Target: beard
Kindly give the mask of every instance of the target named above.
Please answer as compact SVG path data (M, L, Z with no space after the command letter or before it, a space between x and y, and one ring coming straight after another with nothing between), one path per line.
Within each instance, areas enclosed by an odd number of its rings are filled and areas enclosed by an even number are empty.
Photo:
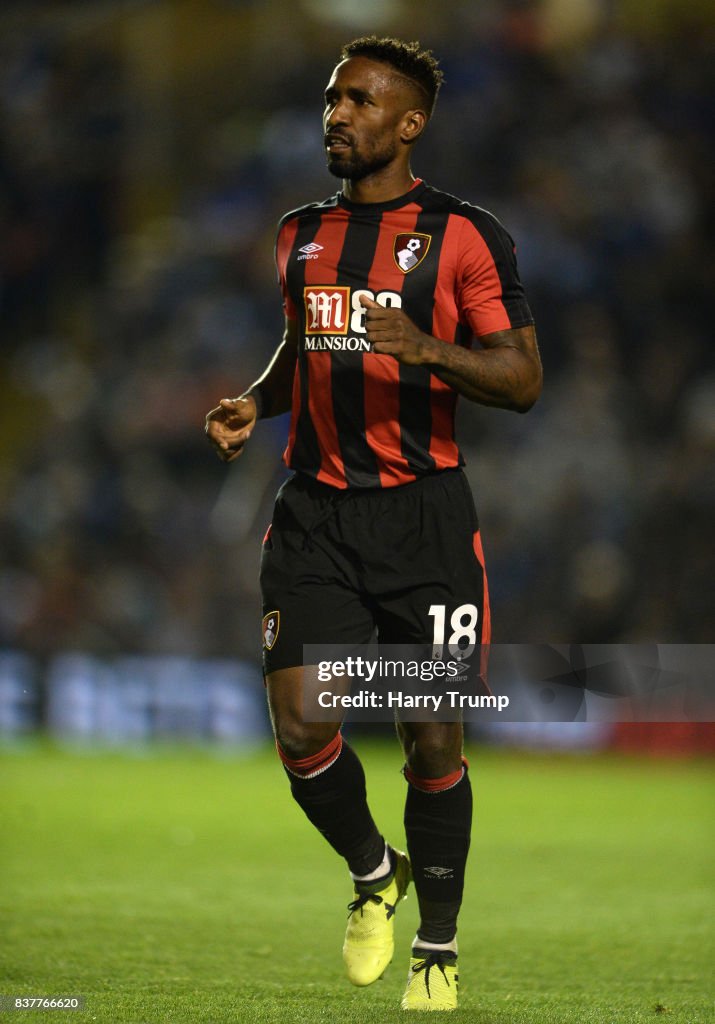
M356 182L378 172L391 163L396 156L397 148L394 143L381 151L375 151L365 155L356 152L353 148L347 153L336 155L328 153L328 169L330 173L339 178Z

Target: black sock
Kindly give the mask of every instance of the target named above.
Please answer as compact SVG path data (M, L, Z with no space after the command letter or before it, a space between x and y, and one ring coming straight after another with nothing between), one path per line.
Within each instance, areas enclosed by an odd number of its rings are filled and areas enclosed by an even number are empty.
M433 784L439 780L421 780L409 773L404 819L407 842L420 912L420 925L417 935L423 942L448 943L454 938L463 892L465 870L471 835L472 807L471 786L465 765L462 778L448 788L426 791L420 787L420 783Z
M296 773L295 766L299 763L291 761L279 751L290 781L292 795L313 825L317 828L335 850L346 859L351 872L358 875L368 874L378 867L384 856L385 843L375 824L367 804L365 778L362 766L355 752L342 740L338 755L331 760L327 767L309 777Z

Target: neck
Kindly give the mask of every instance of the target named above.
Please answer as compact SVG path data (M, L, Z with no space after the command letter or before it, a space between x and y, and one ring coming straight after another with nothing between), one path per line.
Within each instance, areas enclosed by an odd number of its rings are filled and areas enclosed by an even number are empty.
M387 202L405 194L414 186L415 179L409 166L401 166L389 165L379 171L358 181L343 179L343 193L346 199L352 202L365 204Z

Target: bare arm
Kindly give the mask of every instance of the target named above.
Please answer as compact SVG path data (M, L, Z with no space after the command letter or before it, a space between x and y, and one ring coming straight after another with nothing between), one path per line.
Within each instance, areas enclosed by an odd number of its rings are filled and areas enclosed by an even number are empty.
M205 431L210 442L223 462L231 462L241 454L258 419L278 415L290 410L297 353L297 321L286 318L283 339L263 374L244 394L236 398L221 400L218 406L207 414Z
M375 353L390 355L407 365L423 365L456 391L470 400L482 404L526 413L540 395L542 384L542 370L534 327L530 325L492 333L480 338L482 349L468 350L422 333L400 308L381 306L365 298L367 334Z
M534 327L527 326L494 333L481 338L482 349L471 350L432 339L436 347L430 346L427 353L427 364L437 376L471 401L521 412L527 412L538 398L542 387L542 371Z

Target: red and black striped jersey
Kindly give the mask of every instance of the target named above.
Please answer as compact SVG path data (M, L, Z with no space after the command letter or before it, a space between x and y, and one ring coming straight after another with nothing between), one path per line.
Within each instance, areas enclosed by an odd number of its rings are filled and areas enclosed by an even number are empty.
M389 487L408 483L427 473L464 464L453 434L457 393L426 368L403 365L389 355L373 353L366 337L364 296L383 305L400 305L420 330L446 342L469 347L475 337L533 323L518 275L512 239L492 214L418 181L406 195L380 204L356 204L339 194L288 213L280 222L275 253L286 315L298 321L299 350L293 390L291 426L284 460L289 467L337 488Z

